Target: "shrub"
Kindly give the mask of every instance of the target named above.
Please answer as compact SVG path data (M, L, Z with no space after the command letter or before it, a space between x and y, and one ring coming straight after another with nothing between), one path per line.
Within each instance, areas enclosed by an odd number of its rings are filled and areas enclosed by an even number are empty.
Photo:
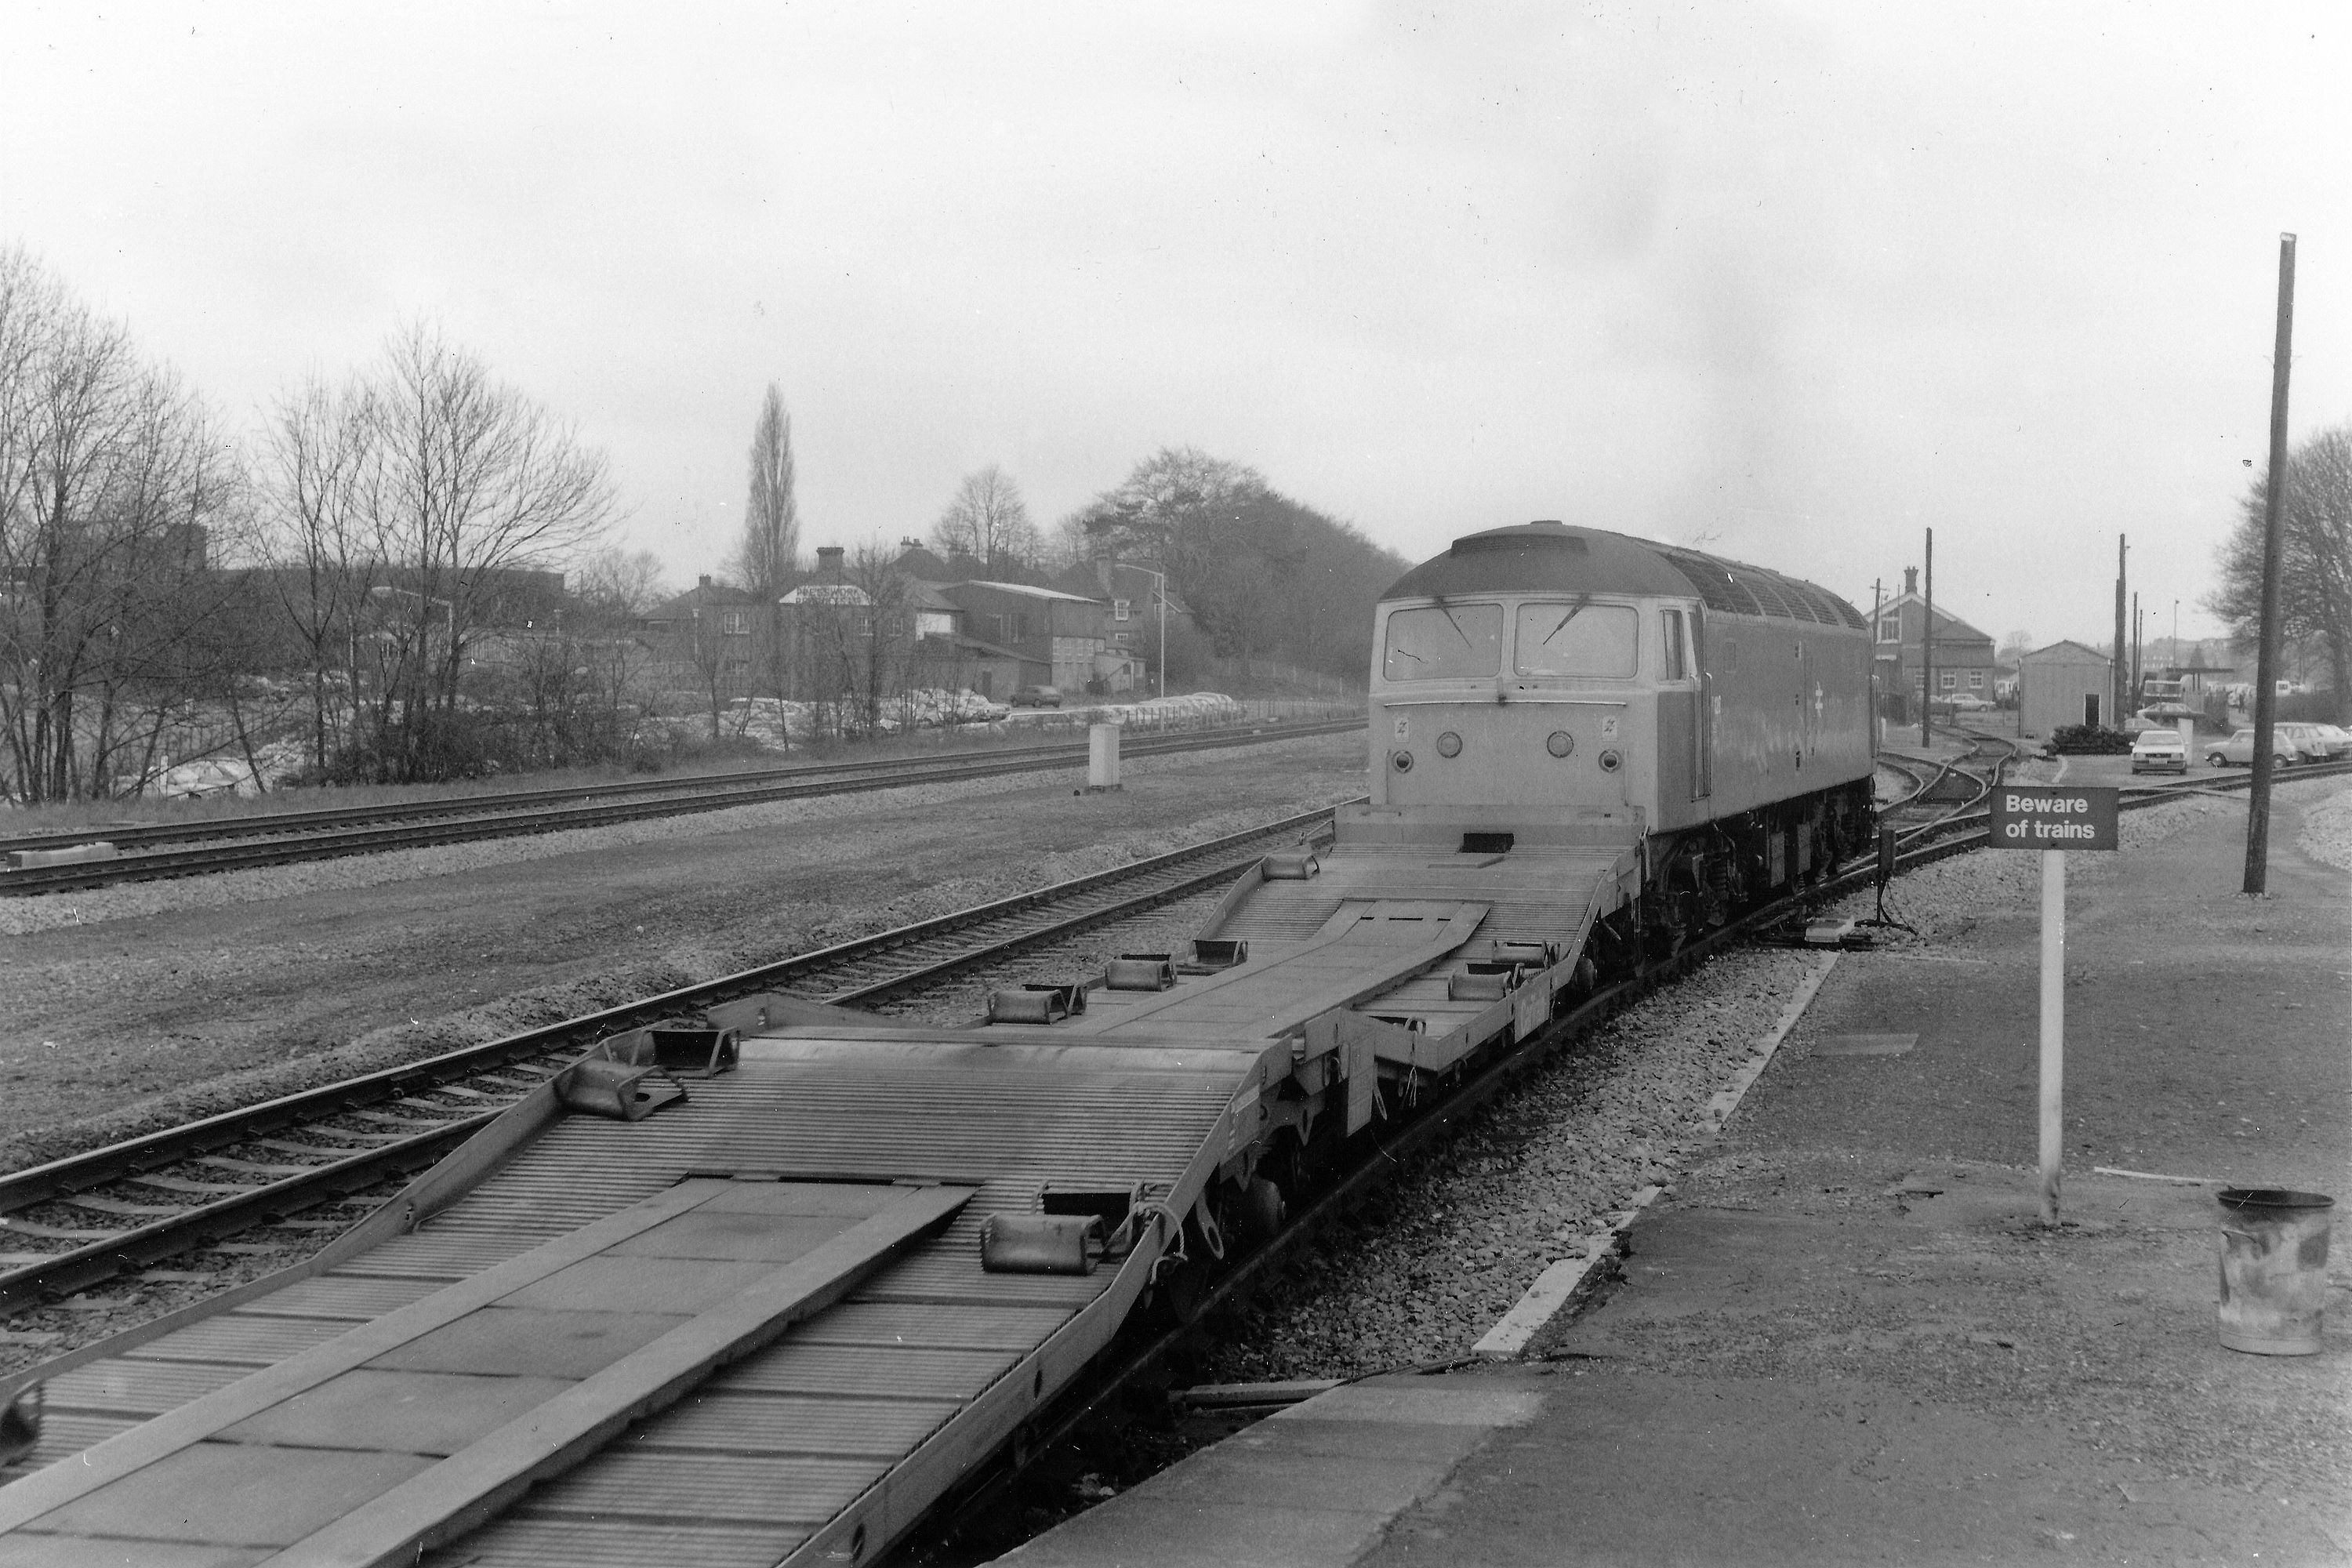
M2053 731L2050 741L2051 751L2060 754L2120 754L2131 752L2134 737L2126 731L2085 724L2061 727Z

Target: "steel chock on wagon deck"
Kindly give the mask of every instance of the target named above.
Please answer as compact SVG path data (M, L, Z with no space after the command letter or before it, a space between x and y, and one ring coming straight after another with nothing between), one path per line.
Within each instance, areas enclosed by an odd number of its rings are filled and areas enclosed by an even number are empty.
M655 1067L674 1077L710 1078L735 1068L739 1058L740 1031L704 1025L659 1025L630 1031L600 1043L594 1053L598 1058L626 1066Z
M1191 941L1193 955L1188 972L1205 973L1234 967L1247 963L1250 945L1245 939L1223 939L1195 938Z
M1105 982L1108 989L1124 991L1160 991L1174 986L1177 970L1169 953L1122 953L1107 965Z
M982 1268L990 1273L1091 1274L1107 1249L1102 1220L1097 1215L998 1214L982 1222L980 1237Z
M1082 984L1028 983L1017 989L991 991L989 997L987 1017L988 1023L1051 1023L1056 1020L1083 1015L1087 1009L1087 986Z
M41 1431L45 1384L36 1384L14 1399L0 1405L0 1466L5 1466L37 1447Z
M1519 971L1513 965L1473 963L1465 969L1448 974L1448 1000L1483 1000L1500 999L1516 987Z
M1312 879L1320 869L1320 860L1311 849L1299 851L1270 854L1263 860L1263 877L1269 880L1303 880Z
M739 1058L739 1037L736 1030L704 1026L669 1027L656 1026L647 1031L653 1048L653 1064L677 1076L709 1078L734 1068Z
M2321 1194L2285 1189L2230 1189L2216 1194L2225 1213L2219 1264L2218 1331L2221 1346L2250 1353L2277 1355L2315 1355L2322 1348L2322 1323L2333 1198Z
M564 1110L632 1121L641 1120L666 1106L687 1099L685 1088L659 1068L591 1057L579 1060L559 1072L552 1081Z

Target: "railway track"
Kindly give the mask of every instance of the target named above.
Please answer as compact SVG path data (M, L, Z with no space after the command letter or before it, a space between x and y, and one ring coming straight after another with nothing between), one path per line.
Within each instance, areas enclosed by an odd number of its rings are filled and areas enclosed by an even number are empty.
M387 1184L434 1161L593 1039L759 991L839 1005L868 1003L908 993L1220 883L1280 841L1313 837L1329 816L1318 811L1121 868L570 1021L0 1178L0 1235L36 1242L42 1250L0 1255L0 1306L21 1307L143 1268L247 1228L332 1211L337 1202L377 1202ZM1164 1357L1220 1308L1234 1304L1406 1161L1456 1128L1521 1074L1585 1030L1711 955L1785 919L1796 907L1865 888L1873 867L1858 862L1801 893L1701 937L1449 1086L1433 1111L1382 1140L1379 1157L1301 1193L1295 1217L1257 1253L1237 1258L1181 1323L1152 1325L1098 1385L1075 1393L1022 1447L1033 1454ZM1961 831L1982 818L1962 811L1930 824L1943 832L1901 851L1903 870L1975 847L1985 835ZM2181 792L2180 784L2136 790L2128 806L2151 805ZM1957 768L1988 793L2008 759L2006 747L1980 774ZM308 1220L323 1240L357 1215ZM978 1507L1001 1476L975 1478L968 1506ZM0 1379L0 1405L15 1390Z
M1134 864L568 1020L0 1176L0 1310L80 1290L248 1230L333 1206L430 1164L596 1039L764 991L838 1005L870 1006L1230 879L1270 846L1311 836L1330 820L1328 811L1294 817ZM1967 779L1970 799L1902 835L1899 865L1907 868L1983 843L1981 803L2016 752L2003 742L1989 770L1970 773L1967 756L1944 763L1902 758L1929 777ZM1870 868L1858 862L1809 896L1835 896L1864 884ZM2128 790L2126 808L2157 805L2184 791L2177 784ZM2301 777L2352 772L2352 763L2311 766ZM1715 952L1724 939L1716 932L1697 951ZM342 1220L294 1221L331 1230ZM1751 930L1756 916L1725 931Z
M942 783L1074 766L1087 755L1082 741L975 751L933 758L836 763L701 776L467 796L431 802L289 813L104 830L101 837L119 852L111 858L0 870L0 895L26 896L495 837L523 836L877 788ZM1362 730L1360 719L1140 737L1123 744L1128 758L1227 748ZM74 848L101 836L93 829L0 837L0 861L17 854Z
M835 1005L868 1005L1230 880L1271 848L1315 837L1331 820L1328 809L1284 818L1168 854L650 997L0 1176L0 1310L87 1289L236 1234L352 1199L431 1164L597 1039L764 992ZM292 1221L331 1231L342 1220Z

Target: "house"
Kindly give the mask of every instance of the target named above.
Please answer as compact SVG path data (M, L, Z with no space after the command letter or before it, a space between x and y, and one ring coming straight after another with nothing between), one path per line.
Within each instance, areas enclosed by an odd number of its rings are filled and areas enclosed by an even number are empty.
M2065 639L2022 655L2019 665L2020 733L2046 739L2058 728L2080 724L2114 724L2117 716L2106 711L2111 699L2113 663L2108 656L2076 642Z
M1045 666L1052 684L1066 692L1132 690L1139 682L1141 662L1130 656L1112 652L1108 632L1112 606L1099 600L1058 589L1003 581L968 581L943 585L940 593L962 612L962 629L967 636L1017 654L1025 664Z
M778 647L776 616L758 594L700 575L697 586L653 606L635 621L635 631L656 661L681 683L737 694L750 691L755 671L772 667Z
M1923 661L1927 647L1927 605L1916 589L1917 569L1906 566L1905 593L1880 606L1875 638L1874 672L1884 715L1899 722L1916 719L1925 663L1932 662L1936 698L1947 699L1964 694L1992 700L1996 691L1996 662L1993 638L1939 608L1936 612L1931 661Z
M1138 666L1134 679L1138 685L1150 685L1170 642L1180 647L1197 632L1192 613L1157 569L1122 562L1106 554L1066 571L1055 584L1066 590L1097 597L1108 606L1106 654L1113 658L1129 658Z

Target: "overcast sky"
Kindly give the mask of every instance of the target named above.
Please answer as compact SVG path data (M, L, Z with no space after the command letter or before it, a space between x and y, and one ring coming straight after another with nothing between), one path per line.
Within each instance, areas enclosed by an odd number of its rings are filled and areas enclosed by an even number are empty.
M610 451L629 512L625 542L658 551L677 584L719 564L740 523L747 444L763 384L779 382L793 416L804 546L924 533L965 470L1001 463L1050 523L1161 445L1197 445L1417 559L1467 530L1549 516L1690 543L1815 579L1864 605L1937 533L1937 600L1993 635L2106 635L2116 532L2128 531L2150 634L2208 631L2212 551L2265 449L2278 234L2301 236L2294 430L2352 419L2352 73L2340 6L1853 5L53 5L14 0L0 11L0 242L20 241L247 424L290 381L364 363L398 322L425 315Z

